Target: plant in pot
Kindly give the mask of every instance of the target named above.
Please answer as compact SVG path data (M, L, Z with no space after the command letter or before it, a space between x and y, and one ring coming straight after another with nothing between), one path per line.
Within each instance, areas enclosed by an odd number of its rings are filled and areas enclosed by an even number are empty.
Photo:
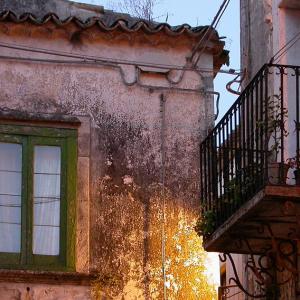
M295 166L294 175L295 177L296 185L300 185L300 149L297 149L297 153L295 157ZM298 136L299 135L300 129L300 122L299 122L295 120L294 122L295 124L295 132Z
M297 186L300 186L300 148L298 151L298 156L297 153L294 157L288 158L287 162L290 168L293 170L295 182Z
M297 149L296 152L295 156L291 157L287 159L287 162L289 166L292 170L294 174L294 177L296 185L300 186L300 149ZM299 135L300 129L300 122L298 122L295 120L294 119L295 127L295 131L294 131L296 135Z
M269 99L268 108L268 118L267 127L270 137L269 141L271 144L269 151L268 172L268 177L269 183L274 184L285 184L288 171L290 167L289 165L282 161L278 163L279 156L283 150L282 148L282 144L284 140L290 133L287 131L285 123L288 116L288 110L281 105L281 98L277 95L273 95L273 100Z
M195 228L196 233L200 236L202 236L205 238L209 237L214 231L215 230L216 222L216 213L212 210L208 210L204 212L201 217L198 218Z
M241 186L236 177L234 177L225 184L225 199L223 205L229 204L229 206L238 204L241 200Z

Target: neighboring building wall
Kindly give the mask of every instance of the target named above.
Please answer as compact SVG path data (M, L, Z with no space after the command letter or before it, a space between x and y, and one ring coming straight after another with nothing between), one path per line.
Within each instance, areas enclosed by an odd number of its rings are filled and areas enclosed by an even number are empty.
M277 54L280 49L294 37L298 34L300 23L300 6L295 1L289 0L284 1L280 0L264 0L260 1L252 0L241 0L241 68L247 72L243 84L244 88L263 65L270 62L273 56ZM288 122L287 124L290 134L286 141L286 148L290 157L295 156L295 133L294 129L295 111L295 86L294 77L289 76L285 86L286 88L284 92L286 107L289 112ZM292 47L278 59L275 59L274 63L292 65L300 65L300 41L296 41ZM281 288L281 299L296 299L295 290L295 284L292 280L289 284L285 285ZM274 95L281 93L278 89L279 84L270 74L270 89L274 90ZM249 276L247 285L250 291L254 291L256 288L253 277ZM244 265L239 258L237 261L237 266L239 270L244 270ZM244 255L244 259L248 258ZM246 300L248 296L244 296ZM234 300L239 298L235 297Z
M230 299L239 300L244 300L245 298L244 294L233 280L236 276L232 265L227 261L225 262L220 262L220 271L221 277L223 273L224 282L222 282L222 277L221 280L222 285L219 291L219 299L222 300ZM234 262L238 275L239 279L242 284L247 285L247 275L245 272L244 255L232 254L232 258Z
M187 70L179 84L170 84L161 70L139 70L133 66L121 67L92 64L60 64L17 61L13 59L9 61L0 60L0 106L16 110L57 114L69 114L80 116L83 123L79 135L79 152L81 156L78 161L79 185L78 201L77 256L76 271L83 273L96 273L98 277L98 289L111 295L116 299L162 299L161 249L162 221L163 209L166 215L166 266L168 286L168 299L197 299L192 286L198 282L190 282L190 271L197 271L199 242L193 230L193 222L198 214L199 200L199 174L198 145L214 122L214 97L199 90L213 90L213 73L201 75ZM60 29L51 24L45 26L5 24L0 22L0 34L1 42L103 57L167 64L182 65L192 46L190 38L184 35L179 38L167 37L162 33L150 36L140 33L104 33L94 28L81 32L72 24ZM90 291L90 286L75 287L68 285L61 280L59 284L48 285L31 282L19 283L0 283L0 290L8 294L8 299L86 299ZM1 48L1 55L32 58L47 57L44 55ZM205 53L201 58L200 66L213 69L213 56ZM179 71L169 75L176 81L181 75ZM185 251L186 245L195 245L196 250ZM190 89L186 92L175 88Z
M262 66L270 60L273 52L272 21L272 7L271 0L241 0L240 5L241 12L240 19L240 24L241 32L240 36L241 42L241 68L242 70L246 69L246 76L242 86L244 86L249 82Z
M250 0L241 0L241 65L242 69L246 69L246 77L244 82L244 86L250 81L264 64L270 62L273 56L288 42L297 35L300 23L300 8L299 3L296 7L292 5L293 1L289 0L285 1L279 0L264 0L260 1ZM300 65L300 58L298 54L300 49L300 41L298 40L290 49L274 63L293 65Z

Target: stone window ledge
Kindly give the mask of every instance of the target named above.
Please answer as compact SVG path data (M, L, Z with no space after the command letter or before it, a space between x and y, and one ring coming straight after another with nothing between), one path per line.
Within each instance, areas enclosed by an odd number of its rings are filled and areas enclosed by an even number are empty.
M26 283L52 284L59 285L74 285L91 286L92 281L96 279L96 275L94 274L85 273L69 272L39 271L17 270L6 270L0 269L0 282Z
M36 125L39 124L55 126L70 127L77 128L81 125L81 121L76 117L71 115L67 115L55 113L50 114L44 113L40 113L36 112L36 113L22 111L14 110L6 108L0 108L0 119L1 123L12 123L16 124L21 123L23 126L25 121L27 124L32 123Z

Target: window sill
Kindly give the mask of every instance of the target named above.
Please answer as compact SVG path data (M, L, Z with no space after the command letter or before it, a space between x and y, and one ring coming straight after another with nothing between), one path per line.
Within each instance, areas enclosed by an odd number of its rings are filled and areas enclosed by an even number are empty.
M0 109L0 122L3 124L11 124L9 123L24 125L24 121L28 125L32 125L36 126L40 124L41 125L45 125L53 127L79 128L81 121L76 117L71 115L57 114L35 113L20 111L8 109Z
M69 284L70 285L74 285L91 286L92 281L96 279L96 275L87 273L68 272L40 271L18 270L8 270L0 269L0 282L26 283L52 284L63 285Z

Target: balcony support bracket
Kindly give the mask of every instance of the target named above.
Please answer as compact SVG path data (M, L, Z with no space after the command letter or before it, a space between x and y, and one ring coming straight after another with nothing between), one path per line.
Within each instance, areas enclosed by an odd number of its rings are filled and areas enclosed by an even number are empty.
M290 229L290 233L286 239L279 239L274 235L271 224L267 222L261 222L257 228L258 234L267 233L270 241L268 246L261 250L259 254L258 254L253 251L249 241L247 238L240 238L234 242L236 246L245 249L245 245L248 250L247 259L244 271L253 278L256 286L255 291L249 291L240 278L233 258L230 253L225 253L219 256L221 262L229 261L232 267L234 276L229 279L229 284L235 283L241 291L250 297L257 299L265 298L274 300L279 299L280 287L292 281L297 282L300 274L297 265L297 259L300 255L298 252L300 240L300 217L293 202L287 201L284 202L282 211L284 215L296 218L297 222L297 226Z

